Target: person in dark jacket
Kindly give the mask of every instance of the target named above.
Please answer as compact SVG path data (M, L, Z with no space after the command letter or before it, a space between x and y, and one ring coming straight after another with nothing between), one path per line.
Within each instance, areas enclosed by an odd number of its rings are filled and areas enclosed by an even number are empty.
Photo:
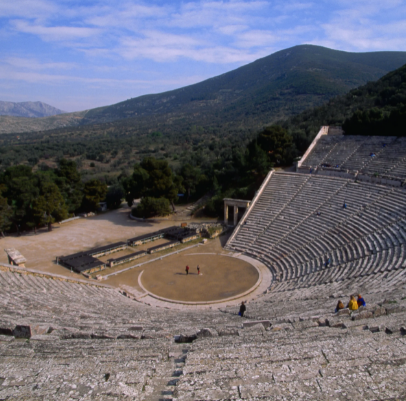
M246 310L246 307L244 302L244 300L241 304L239 312L239 316L243 317Z
M358 307L363 306L364 306L365 308L366 304L364 300L360 294L358 294L357 301Z
M188 275L189 271L189 267L187 264L185 271L186 271L186 275Z

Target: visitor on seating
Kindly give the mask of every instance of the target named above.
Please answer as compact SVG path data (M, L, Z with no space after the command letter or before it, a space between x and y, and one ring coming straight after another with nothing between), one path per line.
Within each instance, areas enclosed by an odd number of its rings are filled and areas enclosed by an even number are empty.
M349 304L347 306L350 310L351 311L359 310L358 309L358 304L354 296L352 295L350 299Z
M336 307L335 312L336 314L339 310L344 309L344 305L341 300L339 300Z
M239 316L243 317L246 310L246 307L244 301L242 301L239 311Z
M358 294L358 298L357 301L358 307L363 306L364 306L365 308L366 304L364 300L360 294Z

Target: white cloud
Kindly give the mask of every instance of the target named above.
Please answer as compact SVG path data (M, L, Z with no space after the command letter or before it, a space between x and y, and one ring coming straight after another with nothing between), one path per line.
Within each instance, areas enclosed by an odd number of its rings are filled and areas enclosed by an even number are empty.
M121 48L118 50L121 55L126 58L131 59L142 57L151 59L157 61L161 61L172 60L185 55L200 45L199 41L186 35L167 34L157 31L145 31L142 38L126 37L121 40Z
M223 34L227 35L231 35L230 36L235 34L246 30L250 28L249 27L248 25L226 25L218 28L218 31Z
M250 31L237 35L237 39L236 41L237 47L247 48L251 48L269 46L274 45L280 38L278 35L270 31L250 30Z
M333 48L356 51L391 50L404 50L406 30L406 6L400 0L389 0L384 2L375 0L368 1L364 0L358 0L357 7L350 7L351 3L347 0L341 0L341 4L347 7L337 10L326 23L320 24L324 31L324 37L318 43L323 43Z
M20 32L32 34L40 36L44 41L56 41L75 40L87 38L98 35L100 33L99 29L87 27L56 26L49 27L38 25L34 25L27 22L23 20L15 20L11 22L15 29Z
M304 2L294 1L292 2L284 2L275 6L275 9L278 10L282 11L284 13L289 13L293 12L306 10L314 7L315 5L314 3L310 2Z
M41 62L38 60L33 58L11 57L7 57L0 61L14 67L26 69L37 70L61 70L72 69L78 66L74 63L58 62Z
M232 1L228 2L222 1L207 1L209 2L187 3L177 12L172 14L168 26L184 28L209 27L221 27L227 25L245 25L250 18L257 13L268 6L268 3L263 1Z
M53 14L60 8L53 3L49 1L39 0L12 0L8 1L6 0L0 2L0 17L17 17L33 19L37 18L42 19Z

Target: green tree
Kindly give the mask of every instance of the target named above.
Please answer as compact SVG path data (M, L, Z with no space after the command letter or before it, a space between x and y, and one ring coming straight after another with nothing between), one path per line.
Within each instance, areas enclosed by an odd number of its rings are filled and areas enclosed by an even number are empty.
M134 199L138 199L142 197L145 189L147 185L147 182L149 178L149 174L139 163L134 166L133 174L129 177L125 177L122 181L123 186L125 193L125 197L129 207L131 207Z
M279 126L274 125L274 126L267 127L259 133L258 138L258 145L266 152L268 156L270 161L278 165L280 164L282 165L291 164L293 159L292 154L292 144L293 146L292 136L288 134L287 130Z
M167 198L161 198L143 197L139 205L135 208L133 208L132 212L133 216L145 218L156 216L164 216L170 214L170 204Z
M179 192L184 190L182 183L183 180L181 176L174 175L166 160L158 160L152 157L147 157L139 164L135 165L133 174L130 179L125 180L124 185L126 192L126 198L129 205L132 205L132 199L142 197L165 198L171 203L173 210L175 210L174 204L178 197L177 196Z
M182 183L187 193L187 202L189 199L191 194L196 188L199 182L201 174L200 169L196 167L193 167L191 164L187 163L181 167L180 174L181 175L183 179Z
M8 205L7 198L2 197L2 192L6 190L5 186L0 184L0 232L3 237L4 237L4 232L8 230L11 226L12 221L13 211L10 205Z
M253 140L248 146L248 157L247 155L249 169L254 172L258 175L262 177L266 175L272 166L270 162L267 154L258 144L256 140Z
M83 189L84 195L82 205L83 210L87 212L96 211L99 206L99 202L103 201L105 199L107 192L107 185L96 179L92 179L84 184L84 191Z
M80 174L77 169L77 166L74 160L61 159L59 162L58 168L56 172L57 177L55 181L59 188L64 198L69 212L72 213L76 211L80 206L82 202L83 196L83 185Z
M38 176L33 174L30 167L21 165L8 168L1 177L1 181L6 187L4 194L13 210L13 214L12 218L18 232L20 231L20 227L28 224L32 216L31 209L32 202L40 195L39 180Z
M48 225L48 231L52 231L52 223L56 221L61 221L68 216L68 210L62 195L57 185L52 182L47 181L41 184L41 195L32 202L32 215L33 215L35 224L44 224Z
M109 187L106 195L106 199L107 207L110 209L116 209L120 207L123 198L125 194L124 190L121 184L116 184Z

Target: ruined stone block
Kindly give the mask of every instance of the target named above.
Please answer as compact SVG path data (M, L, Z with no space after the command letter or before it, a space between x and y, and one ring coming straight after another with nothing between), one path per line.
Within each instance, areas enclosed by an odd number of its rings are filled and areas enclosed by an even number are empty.
M262 324L264 328L268 328L271 325L269 320L262 320L258 321L252 321L244 322L243 325L244 328L251 327L258 324Z
M31 337L31 327L28 325L16 325L14 329L12 334L17 338L27 338L27 339Z
M218 336L218 334L216 330L208 328L203 328L196 333L196 337L198 338L211 337Z
M373 313L365 310L362 311L352 316L352 321L364 319L371 318L373 317Z
M370 329L369 330L373 333L380 332L380 327L378 326L372 326L368 328Z
M180 335L174 336L174 339L176 343L190 343L197 339L197 336L194 334L190 335L186 335L182 334Z
M385 329L385 333L388 334L392 334L397 332L398 330L399 332L399 328L398 328L394 326L387 326Z
M1 324L0 327L0 335L12 336L13 335L13 331L15 326L10 324Z
M346 328L345 324L341 321L337 321L338 320L334 321L329 321L329 326L332 328Z
M386 309L383 307L377 307L373 312L374 317L378 317L384 315L386 315Z
M132 326L127 329L130 331L142 331L143 329L143 327L141 326Z
M223 328L218 331L219 336L237 336L239 335L237 327L225 327L227 328Z

